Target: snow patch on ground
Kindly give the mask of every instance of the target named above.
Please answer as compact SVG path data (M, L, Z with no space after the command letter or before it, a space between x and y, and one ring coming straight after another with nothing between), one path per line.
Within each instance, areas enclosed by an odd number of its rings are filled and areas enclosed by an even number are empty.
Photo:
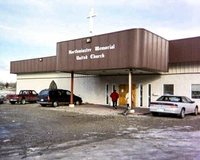
M48 148L47 151L42 151L43 149L35 148L37 149L31 148L32 153L35 151L39 152L33 156L29 155L25 159L45 159L43 160L52 159L73 159L71 160L80 159L84 159L91 160L93 159L100 160L103 158L105 160L113 160L111 159L119 160L123 159L127 160L132 159L146 159L150 160L161 159L192 160L197 160L200 155L200 149L199 145L200 141L200 131L187 132L193 127L189 126L179 127L178 126L173 128L159 129L150 129L146 131L139 131L138 128L130 127L123 131L122 130L122 135L117 138L114 138L97 142L87 143L87 139L76 141L67 142L62 144L55 145ZM97 134L92 132L91 132L86 134L87 136L91 134ZM127 135L124 138L123 135ZM116 132L119 134L119 131Z

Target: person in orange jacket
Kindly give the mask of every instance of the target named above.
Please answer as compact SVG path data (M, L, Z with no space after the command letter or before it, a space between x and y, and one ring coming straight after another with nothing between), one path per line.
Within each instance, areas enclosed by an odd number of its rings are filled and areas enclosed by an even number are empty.
M113 104L113 108L117 109L117 101L119 97L119 95L116 91L115 89L114 92L111 93L110 96L112 99Z

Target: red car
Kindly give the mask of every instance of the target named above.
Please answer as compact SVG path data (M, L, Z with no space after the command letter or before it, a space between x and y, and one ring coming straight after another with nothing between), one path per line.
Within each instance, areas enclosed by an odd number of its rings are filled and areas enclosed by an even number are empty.
M11 104L15 104L17 102L23 104L27 103L25 102L29 102L36 103L37 101L37 99L38 95L36 91L32 90L21 90L18 95L14 94L10 94L5 97L8 99Z

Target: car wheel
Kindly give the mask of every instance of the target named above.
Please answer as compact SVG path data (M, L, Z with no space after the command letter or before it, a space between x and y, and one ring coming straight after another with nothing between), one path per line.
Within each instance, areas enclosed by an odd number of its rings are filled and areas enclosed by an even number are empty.
M81 102L80 101L76 101L75 104L76 105L81 105Z
M26 102L27 101L23 98L21 101L21 105L22 103L24 105Z
M198 114L198 109L199 108L195 107L194 114L196 117Z
M185 116L185 110L183 108L180 113L180 118L184 118Z
M58 102L56 101L55 100L52 104L53 107L57 107L58 106Z

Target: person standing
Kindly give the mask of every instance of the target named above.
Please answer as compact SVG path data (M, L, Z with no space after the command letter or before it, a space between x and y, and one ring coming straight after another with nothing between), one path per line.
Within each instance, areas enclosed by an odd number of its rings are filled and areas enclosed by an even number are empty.
M117 109L117 101L119 97L119 95L116 91L115 89L110 95L110 96L112 99L113 104L113 108Z
M129 92L127 92L125 99L127 104L127 108L130 109L129 102ZM132 96L132 102L134 99L133 94Z

